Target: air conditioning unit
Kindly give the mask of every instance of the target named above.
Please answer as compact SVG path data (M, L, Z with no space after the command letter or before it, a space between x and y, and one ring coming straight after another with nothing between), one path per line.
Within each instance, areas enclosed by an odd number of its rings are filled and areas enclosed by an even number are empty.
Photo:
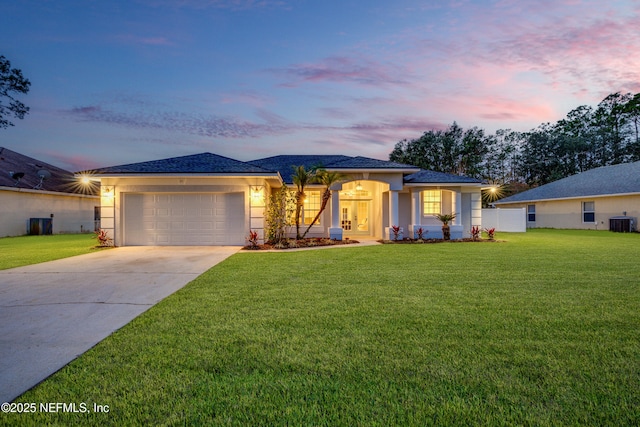
M609 218L609 230L615 232L632 232L636 231L636 226L637 222L636 218L632 217L624 216L618 216Z

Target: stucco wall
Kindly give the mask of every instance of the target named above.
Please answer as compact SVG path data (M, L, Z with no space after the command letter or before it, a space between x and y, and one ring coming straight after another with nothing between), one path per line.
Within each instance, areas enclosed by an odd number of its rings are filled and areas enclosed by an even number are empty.
M100 204L97 196L76 195L72 194L6 187L0 187L0 237L17 236L28 234L28 222L30 218L50 218L53 213L53 233L71 233L92 232L94 228L94 208Z
M251 204L250 188L257 186L264 188L268 185L264 179L251 177L239 177L235 178L219 177L187 177L172 176L159 178L130 177L116 178L101 178L101 191L103 195L101 199L102 228L106 230L109 236L114 238L114 245L120 245L124 241L123 230L121 226L122 220L124 195L128 193L227 193L244 192L245 205L244 212L248 213L245 218L245 229L247 234L252 229L259 232L260 237L263 238L263 229L258 226L264 227L264 216L265 202ZM106 188L113 189L113 194L108 197L103 197Z
M519 207L527 209L527 205L534 204L536 208L536 222L527 222L527 228L556 228L609 230L609 218L623 215L626 211L626 215L640 219L640 195L628 195L626 196L590 197L575 199L531 202L525 203L518 203L500 204L499 207L510 208ZM595 222L586 223L582 221L582 202L595 202Z

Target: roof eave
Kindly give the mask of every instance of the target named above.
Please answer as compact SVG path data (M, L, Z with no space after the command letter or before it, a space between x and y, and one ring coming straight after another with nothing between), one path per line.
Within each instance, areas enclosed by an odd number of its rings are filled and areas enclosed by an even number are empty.
M425 182L423 183L403 183L407 187L423 187L428 186L432 187L439 186L462 186L475 187L479 187L483 190L483 183L466 182Z
M411 174L419 172L421 170L418 168L356 168L334 168L329 166L324 168L328 171L338 172L345 173L394 173Z
M169 173L149 172L145 173L137 172L120 172L116 173L97 173L90 176L90 179L111 178L155 178L178 177L182 178L197 177L212 177L223 178L227 177L232 178L242 177L263 178L267 179L280 178L280 174L277 172L264 174L264 172L246 172L242 173L236 172L208 173L194 173L190 172L176 173ZM76 177L84 175L77 172Z
M571 200L593 198L615 197L634 196L640 196L640 192L631 192L627 193L611 193L596 195L586 195L566 197L545 198L535 199L527 199L515 201L508 201L504 202L498 201L493 202L493 204L505 204L526 203L545 202L550 201Z

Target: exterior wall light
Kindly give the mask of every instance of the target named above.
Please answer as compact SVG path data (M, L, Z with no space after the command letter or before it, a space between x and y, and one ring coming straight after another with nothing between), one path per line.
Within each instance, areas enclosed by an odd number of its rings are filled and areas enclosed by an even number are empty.
M101 191L102 195L102 197L109 198L110 198L114 197L114 188L111 186L105 186L107 187L102 187Z
M264 187L260 186L252 186L251 189L251 197L252 201L256 204L260 204L264 202Z

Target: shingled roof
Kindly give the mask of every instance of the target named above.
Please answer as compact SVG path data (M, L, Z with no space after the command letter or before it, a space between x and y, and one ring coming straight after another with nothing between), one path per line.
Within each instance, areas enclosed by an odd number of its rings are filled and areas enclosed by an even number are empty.
M427 170L421 170L418 172L404 177L404 182L408 184L437 183L457 183L480 184L483 182L474 178L468 177Z
M224 174L279 174L288 185L293 183L294 166L304 166L307 170L320 167L332 170L350 171L369 170L390 170L410 174L405 177L405 182L410 183L481 183L476 179L467 177L422 170L414 166L395 162L375 159L359 156L353 157L341 155L281 155L245 162L236 160L210 153L203 153L194 155L108 167L92 171L94 175L151 174L207 173Z
M587 171L522 192L495 202L496 205L505 203L526 202L570 198L599 196L640 193L640 162L635 162L602 167Z
M304 166L307 170L317 167L322 167L328 169L347 170L351 169L355 170L362 169L390 169L405 170L409 169L418 170L416 167L399 163L357 156L353 157L341 155L281 155L250 161L251 164L279 172L285 182L289 184L293 182L294 167L299 166Z
M86 187L79 186L73 173L39 160L21 154L4 147L0 147L0 186L22 189L33 189L37 190L70 193L85 194L89 191ZM45 177L43 180L41 176Z
M96 175L121 174L169 174L184 173L188 174L195 173L236 174L247 174L274 173L258 166L210 153L202 153L193 155L136 163L122 165L102 168L91 172Z

